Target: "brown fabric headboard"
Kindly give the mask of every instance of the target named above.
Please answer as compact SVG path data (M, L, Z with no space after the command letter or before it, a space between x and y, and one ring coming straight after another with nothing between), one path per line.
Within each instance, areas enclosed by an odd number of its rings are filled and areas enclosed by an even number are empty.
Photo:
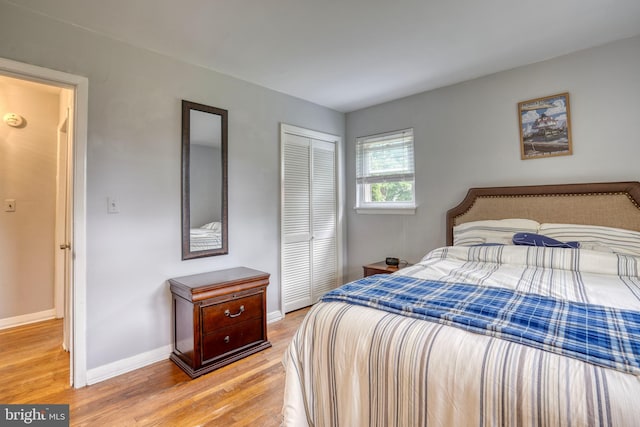
M576 184L506 187L471 188L461 203L447 212L447 245L453 245L453 226L472 221L492 219L523 218L530 219L543 223L564 223L598 225L640 231L640 182L615 182L610 183Z

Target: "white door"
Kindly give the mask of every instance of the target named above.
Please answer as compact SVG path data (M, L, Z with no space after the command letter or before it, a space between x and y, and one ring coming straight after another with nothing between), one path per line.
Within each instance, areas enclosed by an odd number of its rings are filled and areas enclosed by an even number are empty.
M61 109L61 122L58 128L58 160L56 180L56 189L55 250L55 309L57 318L64 318L63 346L66 351L70 351L71 345L71 289L71 271L72 267L70 255L71 231L72 224L71 215L72 211L71 200L69 196L72 183L71 163L70 158L71 148L70 144L71 140L70 131L72 127L72 116L70 112L72 105ZM69 103L74 93L69 89L63 89L60 95Z
M311 305L326 292L336 287L340 279L339 243L340 239L338 214L339 210L339 189L336 169L339 138L333 136L282 124L282 182L281 186L282 202L281 218L282 242L281 256L282 302L284 313Z
M311 250L312 254L311 258L312 270L311 302L315 303L322 295L338 285L337 232L337 197L336 174L336 147L335 143L328 142L311 139L312 153L311 163L312 167L311 200L312 219L311 224L312 231Z
M67 202L69 206L66 231L73 246L65 256L69 261L67 267L64 301L65 311L66 344L70 352L70 373L72 385L77 388L83 387L87 384L86 371L86 238L86 214L85 210L86 186L85 178L86 168L87 127L88 107L88 78L5 59L0 57L0 74L42 82L53 86L64 87L63 91L69 91L71 108L66 128L68 149L67 156Z

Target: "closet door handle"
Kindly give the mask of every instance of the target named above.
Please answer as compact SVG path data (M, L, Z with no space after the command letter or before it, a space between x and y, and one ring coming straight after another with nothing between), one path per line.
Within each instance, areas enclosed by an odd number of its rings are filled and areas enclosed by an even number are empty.
M70 249L71 247L69 243L65 243L67 244L60 244L59 247L61 250Z

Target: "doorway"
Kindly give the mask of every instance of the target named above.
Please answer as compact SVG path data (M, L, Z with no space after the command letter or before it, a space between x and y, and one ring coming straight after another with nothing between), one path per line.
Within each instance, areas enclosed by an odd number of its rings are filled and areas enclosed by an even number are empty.
M53 134L53 167L56 178L52 185L55 189L52 202L48 202L53 208L49 214L56 217L55 221L51 218L55 228L50 240L55 246L56 254L51 261L51 272L56 271L52 279L58 283L53 290L54 307L50 310L54 316L65 317L65 331L64 346L70 353L70 384L77 388L86 386L86 312L85 308L86 280L86 214L85 209L86 187L85 181L88 97L88 80L83 77L0 58L0 75L14 80L26 86L37 85L47 91L59 93L58 115L55 119ZM22 140L19 133L9 133L5 127L6 139L15 138L5 153L12 153L19 149L28 151L30 147L21 147ZM3 200L5 207L4 212L20 211L21 207L19 198L9 197ZM19 131L26 130L29 125L29 118L12 118L17 120L5 125ZM28 268L31 261L20 262L12 268L17 269ZM33 208L30 204L32 200L25 196L23 208ZM39 157L42 153L32 147L32 155ZM29 258L28 249L20 260ZM47 310L43 311L35 315L46 315ZM11 111L2 111L3 117ZM17 164L18 174L22 166ZM31 182L26 185L38 185ZM18 218L18 214L10 220Z

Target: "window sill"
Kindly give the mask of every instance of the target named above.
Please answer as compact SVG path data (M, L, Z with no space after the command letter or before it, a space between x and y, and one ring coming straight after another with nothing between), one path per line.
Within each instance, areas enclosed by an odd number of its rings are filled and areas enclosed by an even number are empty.
M355 207L354 210L359 214L384 214L407 215L415 215L416 207L414 206L408 206L406 207Z

